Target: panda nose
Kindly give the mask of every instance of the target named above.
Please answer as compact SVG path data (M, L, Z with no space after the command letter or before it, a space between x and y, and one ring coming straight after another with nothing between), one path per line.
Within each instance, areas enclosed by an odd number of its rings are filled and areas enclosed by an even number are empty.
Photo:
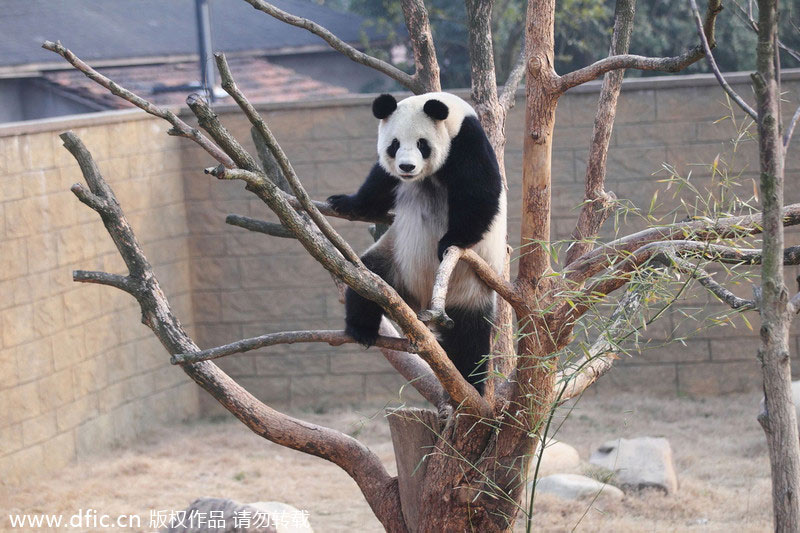
M403 172L410 172L414 170L415 169L415 165L411 164L400 164L399 167Z

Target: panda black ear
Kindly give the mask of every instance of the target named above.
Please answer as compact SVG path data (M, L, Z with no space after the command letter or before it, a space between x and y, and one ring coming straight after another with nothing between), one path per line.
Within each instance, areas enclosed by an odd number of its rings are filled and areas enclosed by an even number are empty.
M448 117L449 113L449 109L445 104L440 101L435 99L431 99L426 102L423 107L423 111L434 120L444 120Z
M382 94L373 101L372 107L373 115L378 119L384 119L390 116L397 108L397 101L391 94Z

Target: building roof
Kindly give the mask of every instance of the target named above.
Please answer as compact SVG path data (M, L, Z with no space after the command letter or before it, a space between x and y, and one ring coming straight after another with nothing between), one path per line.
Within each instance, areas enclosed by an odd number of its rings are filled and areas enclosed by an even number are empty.
M229 64L237 85L252 102L294 101L304 99L316 99L347 94L347 89L315 80L289 69L272 64L263 58L251 57L229 58ZM99 68L100 72L121 85L157 105L172 106L184 106L187 95L199 91L198 70L197 62ZM98 109L118 109L133 107L130 103L113 95L77 70L44 72L40 82ZM223 102L233 100L225 95Z
M187 60L196 56L198 47L194 0L2 0L0 13L0 71L36 71L64 67L64 63L52 53L40 48L43 40L60 41L79 56L96 65L125 61L129 65L132 59L148 59L139 63L176 60ZM211 15L213 50L226 52L283 53L327 49L326 43L306 30L288 25L257 10L242 0L209 0ZM269 0L278 8L293 14L308 18L324 26L346 42L359 43L363 35L372 40L379 38L375 30L365 26L361 17L335 11L306 0Z

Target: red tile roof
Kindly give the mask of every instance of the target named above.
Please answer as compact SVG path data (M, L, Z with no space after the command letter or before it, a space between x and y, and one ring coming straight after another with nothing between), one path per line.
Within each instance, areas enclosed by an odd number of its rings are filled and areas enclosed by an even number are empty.
M231 70L239 87L251 102L271 102L326 98L349 93L346 88L325 83L297 73L293 70L273 64L262 58L252 57L228 58ZM200 72L198 62L103 68L96 70L140 96L158 105L171 106L183 106L188 95L199 90ZM43 76L44 82L55 85L62 90L94 103L103 108L118 109L133 107L130 103L111 94L76 70L44 72ZM232 99L226 95L218 101L232 104ZM189 84L195 84L193 89Z

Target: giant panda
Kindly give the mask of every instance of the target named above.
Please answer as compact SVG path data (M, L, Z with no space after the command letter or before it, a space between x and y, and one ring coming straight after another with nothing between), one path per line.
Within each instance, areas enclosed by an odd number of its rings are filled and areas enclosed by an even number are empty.
M378 160L356 194L331 196L327 201L338 213L376 218L394 209L394 222L386 232L361 258L365 266L383 278L417 311L429 307L436 270L448 246L470 247L498 272L502 272L506 251L506 195L496 157L473 108L461 98L448 93L438 92L408 97L398 103L392 95L382 94L372 104L373 115L379 120L377 148ZM459 262L450 281L445 310L455 323L451 329L438 328L438 335L443 348L463 376L481 391L485 373L485 357L489 352L496 297L465 263ZM365 346L375 344L383 311L380 306L348 288L346 294L346 333Z

